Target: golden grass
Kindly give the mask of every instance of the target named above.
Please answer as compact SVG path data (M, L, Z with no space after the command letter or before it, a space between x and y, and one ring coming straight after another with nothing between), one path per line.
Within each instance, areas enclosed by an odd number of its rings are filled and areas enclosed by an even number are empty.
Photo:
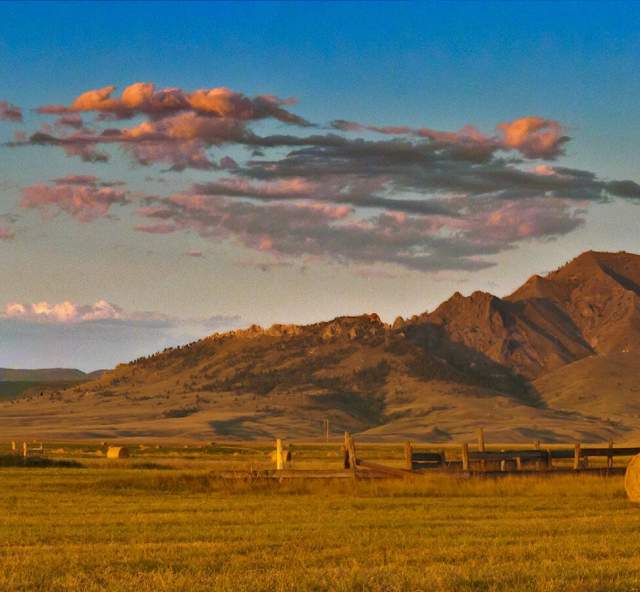
M98 590L146 592L167 591L355 591L392 592L420 590L441 592L476 591L623 591L640 589L640 510L625 499L622 477L606 478L592 476L512 477L496 480L475 480L429 477L413 481L252 483L215 478L207 468L139 470L129 468L41 469L4 468L0 470L0 590L93 592Z

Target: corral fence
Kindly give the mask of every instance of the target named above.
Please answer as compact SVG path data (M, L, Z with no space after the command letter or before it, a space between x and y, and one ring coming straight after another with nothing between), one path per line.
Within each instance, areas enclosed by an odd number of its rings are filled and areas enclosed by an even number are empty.
M350 433L344 434L342 471L327 471L295 469L290 466L293 457L291 451L284 447L282 440L277 440L274 455L276 473L267 470L264 475L280 478L307 477L334 477L373 478L393 477L404 478L427 474L446 474L464 476L499 476L509 474L583 472L607 475L624 474L628 459L640 453L640 447L615 447L611 441L601 446L585 446L580 443L569 445L555 444L544 447L539 441L528 445L490 446L485 441L483 429L478 432L478 442L474 445L467 443L435 449L408 442L404 444L404 466L391 466L367 460L357 453L355 440ZM624 461L613 465L616 458Z

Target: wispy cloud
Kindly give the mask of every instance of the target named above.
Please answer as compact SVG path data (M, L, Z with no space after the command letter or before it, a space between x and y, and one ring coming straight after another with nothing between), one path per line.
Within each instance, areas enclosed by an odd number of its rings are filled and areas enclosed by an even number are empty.
M81 222L91 222L99 218L107 217L113 204L124 205L129 203L128 191L116 187L121 183L106 183L93 176L77 175L56 179L50 184L39 183L23 188L20 203L21 208L38 209L45 216L54 215L62 211Z

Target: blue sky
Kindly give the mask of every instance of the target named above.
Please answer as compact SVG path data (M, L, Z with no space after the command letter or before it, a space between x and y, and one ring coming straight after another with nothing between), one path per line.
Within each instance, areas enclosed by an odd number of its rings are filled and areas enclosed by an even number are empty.
M453 132L472 124L487 138L499 137L496 125L532 116L557 123L571 140L558 145L561 153L550 158L499 149L491 157L523 160L510 166L525 170L541 165L591 172L600 180L640 180L637 170L639 127L640 8L635 3L139 3L48 3L0 4L0 100L22 108L24 123L0 122L0 138L6 142L21 130L27 137L55 118L32 111L44 105L71 105L76 97L89 90L115 85L114 97L134 82L153 82L156 89L174 87L187 91L225 87L249 97L267 94L299 101L283 108L317 125L312 131L268 118L249 123L256 134L332 134L334 119L370 126L399 126ZM57 145L0 147L0 225L10 237L0 242L0 264L12 280L0 285L0 311L8 303L72 302L77 308L104 300L118 307L124 343L139 329L140 311L162 317L156 332L122 352L113 346L116 337L100 349L91 333L91 356L74 349L50 350L56 365L103 366L211 330L210 317L239 323L306 322L339 314L378 311L387 319L433 307L455 290L485 289L504 295L532 273L551 269L587 248L637 251L638 210L634 200L617 196L561 204L513 198L513 206L493 213L514 225L533 215L533 228L516 235L501 225L488 253L479 252L476 259L492 264L472 270L443 262L437 271L397 263L400 252L387 252L372 239L368 251L355 254L352 239L341 232L341 247L319 246L312 251L292 247L301 236L286 236L289 211L260 210L263 220L273 215L279 241L226 228L223 232L182 220L179 230L163 233L139 232L141 199L167 197L226 175L218 171L190 169L165 174L166 162L134 163L122 145L108 145L109 163L90 163L66 155ZM23 191L68 175L93 175L102 182L122 181L127 201L112 206L106 215L85 221L50 202L45 217L41 207L24 208ZM80 314L67 324L32 316L0 320L0 332L13 347L0 351L0 365L44 366L49 365L46 347L34 358L19 322L54 345L66 327L68 341L88 339ZM231 143L206 147L211 158L249 159L246 145ZM487 250L487 237L474 228L449 222L442 234L461 233ZM391 135L364 130L345 135L375 142L391 140ZM460 211L480 225L476 199ZM132 120L114 122L120 129L142 123L146 116L137 112ZM284 158L292 148L280 145L263 158ZM401 198L398 178L392 177L386 196ZM373 214L352 204L354 222ZM160 215L177 221L174 203ZM453 261L463 246L456 243L446 255ZM435 197L429 192L408 196L418 201ZM410 252L424 248L424 242L408 246ZM323 219L323 230L340 223ZM86 124L97 114L81 112ZM508 184L498 188L505 195L514 188Z

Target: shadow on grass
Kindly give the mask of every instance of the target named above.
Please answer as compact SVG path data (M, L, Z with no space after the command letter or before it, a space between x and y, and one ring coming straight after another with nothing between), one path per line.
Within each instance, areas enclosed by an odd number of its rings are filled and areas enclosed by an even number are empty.
M70 460L57 460L44 457L36 457L26 458L16 455L0 455L0 467L15 467L46 468L50 467L59 468L82 468L85 466L76 461Z

